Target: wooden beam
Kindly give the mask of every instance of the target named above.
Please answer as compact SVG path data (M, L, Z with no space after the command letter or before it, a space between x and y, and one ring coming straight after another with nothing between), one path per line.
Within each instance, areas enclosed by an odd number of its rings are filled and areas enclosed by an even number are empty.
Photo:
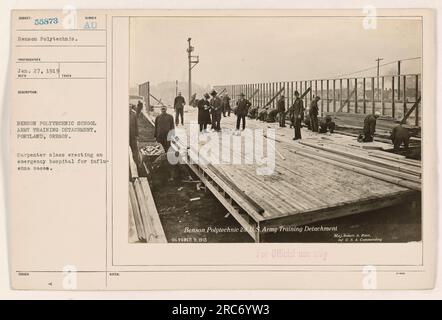
M421 100L421 98L420 96L411 108L410 108L403 118L400 123L403 124L405 124L408 118L417 107L419 104Z
M271 103L272 105L272 101L273 103L275 99L284 91L284 87L283 87L265 104L264 108L267 108Z
M337 112L341 112L342 110L345 106L346 105L349 103L351 98L355 92L355 90L352 90L351 94L350 92L348 97L345 101L341 106Z

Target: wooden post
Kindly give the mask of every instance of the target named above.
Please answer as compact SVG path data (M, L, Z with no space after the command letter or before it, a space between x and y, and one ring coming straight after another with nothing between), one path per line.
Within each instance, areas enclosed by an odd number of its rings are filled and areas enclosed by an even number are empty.
M415 101L418 101L419 95L419 75L416 75L415 78ZM415 125L418 126L419 126L419 104L416 105L415 116Z
M394 81L395 83L395 78L396 77L392 76L392 116L394 119L395 115L395 86Z
M321 114L323 111L323 80L320 81L321 93L321 101L320 99L321 103Z
M381 87L381 114L384 115L385 115L385 103L384 98L385 82L385 77L383 76L381 80L382 84L381 82L382 89Z
M407 108L406 95L406 77L404 74L403 79L403 115L404 117L407 112Z
M363 113L366 114L366 101L365 97L366 93L366 79L364 76L363 81Z
M340 101L340 110L342 110L342 97L343 93L342 86L343 82L341 78L340 81L340 99L339 97Z
M350 111L350 80L348 77L347 82L347 98L348 102L347 107L347 113L351 112Z
M374 77L372 77L371 80L372 96L371 94L372 102L372 113L376 112L375 111L375 92L374 81Z
M327 105L327 112L329 112L329 81L327 78L326 83L326 88L327 92L326 96L327 100L326 107Z
M355 103L354 112L355 114L358 113L358 94L357 87L358 83L357 82L357 78L355 78L355 89L354 87L355 95Z
M333 79L333 112L336 112L336 81L337 80Z

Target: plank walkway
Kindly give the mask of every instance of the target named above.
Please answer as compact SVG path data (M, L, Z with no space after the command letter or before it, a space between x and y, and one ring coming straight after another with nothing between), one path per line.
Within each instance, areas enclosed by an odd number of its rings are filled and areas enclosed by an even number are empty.
M192 169L232 214L242 226L250 230L249 234L257 241L264 241L259 230L266 226L289 226L300 225L395 205L418 193L420 189L420 162L410 160L381 151L392 147L388 144L377 142L360 144L353 137L337 134L330 135L315 133L302 129L303 140L293 141L293 128L278 128L278 123L266 123L255 120L247 119L247 128L260 129L276 128L275 144L276 148L274 173L270 175L257 175L257 164L245 164L244 152L241 156L241 164L215 164L216 172L211 166L191 165ZM235 128L236 116L222 118L221 126L225 131ZM197 116L196 109L185 113L185 126L188 131L189 123L196 123ZM220 134L212 132L203 134L210 137ZM262 212L258 212L257 207L263 208ZM244 145L243 134L240 141ZM202 147L205 142L198 142Z

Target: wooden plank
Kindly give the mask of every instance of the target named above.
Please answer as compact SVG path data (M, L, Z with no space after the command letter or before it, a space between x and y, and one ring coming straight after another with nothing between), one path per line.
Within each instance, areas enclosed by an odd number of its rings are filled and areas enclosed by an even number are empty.
M146 242L155 242L155 240L156 236L151 222L149 218L149 214L147 210L147 204L146 204L142 188L139 180L137 179L133 182L135 193L139 205L141 218L145 233L146 238Z
M129 159L130 177L132 179L134 179L138 177L138 171L137 166L133 158L133 154L131 149L129 145Z
M331 207L327 207L305 212L301 215L287 215L268 219L260 223L261 227L295 226L305 225L324 220L327 220L368 211L372 212L378 209L389 207L404 203L404 201L411 199L414 197L418 196L418 192L411 190L407 191L404 191L393 193L382 198L374 197L362 200L356 203L345 203L339 206Z
M374 159L369 158L364 154L358 155L357 153L353 153L347 152L334 148L327 147L304 141L299 141L300 144L315 148L316 149L321 150L332 153L338 155L357 160L368 164L380 166L388 169L409 174L414 175L420 178L421 174L420 170L416 169L402 167L400 163L395 163L395 160L389 158L390 162Z
M274 95L272 97L265 105L264 108L268 107L268 106L273 103L275 99L284 91L284 87L282 88ZM273 90L275 86L274 85L273 83Z
M130 200L130 198L128 202L129 206L129 212L128 217L129 221L128 226L128 239L131 244L140 240L136 227L132 205Z
M374 170L359 167L355 167L355 166L347 163L343 163L341 159L333 159L302 150L293 150L290 152L296 153L331 164L338 166L342 168L362 174L367 176L376 178L380 180L388 182L408 188L420 191L421 189L421 184L417 182L411 181L407 179L396 178L392 176L377 172L373 171Z
M400 123L403 124L405 124L408 118L413 112L417 107L421 100L421 98L420 96L411 108L410 108L403 118Z
M139 207L138 201L136 197L134 188L133 183L129 182L129 200L131 204L130 209L131 207L134 216L134 220L139 240L144 240L146 239L146 235L140 212Z
M156 238L156 242L167 243L167 239L156 207L154 200L147 178L141 177L139 179L145 198L145 202L147 206L147 210Z

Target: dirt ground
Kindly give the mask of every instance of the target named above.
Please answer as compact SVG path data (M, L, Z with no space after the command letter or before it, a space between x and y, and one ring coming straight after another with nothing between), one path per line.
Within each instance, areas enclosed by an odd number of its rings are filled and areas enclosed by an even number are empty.
M209 243L253 242L252 238L245 232L241 232L239 223L231 216L220 202L213 196L209 190L205 190L203 185L198 183L197 177L190 174L190 169L184 166L180 167L161 167L158 172L152 173L152 191L162 224L169 242ZM302 226L288 232L279 231L266 233L263 240L267 242L389 242L408 242L421 240L421 204L420 195L418 197L398 206L320 222L306 226ZM139 120L140 144L144 144L152 140L152 127L142 116ZM169 178L174 178L170 182Z

